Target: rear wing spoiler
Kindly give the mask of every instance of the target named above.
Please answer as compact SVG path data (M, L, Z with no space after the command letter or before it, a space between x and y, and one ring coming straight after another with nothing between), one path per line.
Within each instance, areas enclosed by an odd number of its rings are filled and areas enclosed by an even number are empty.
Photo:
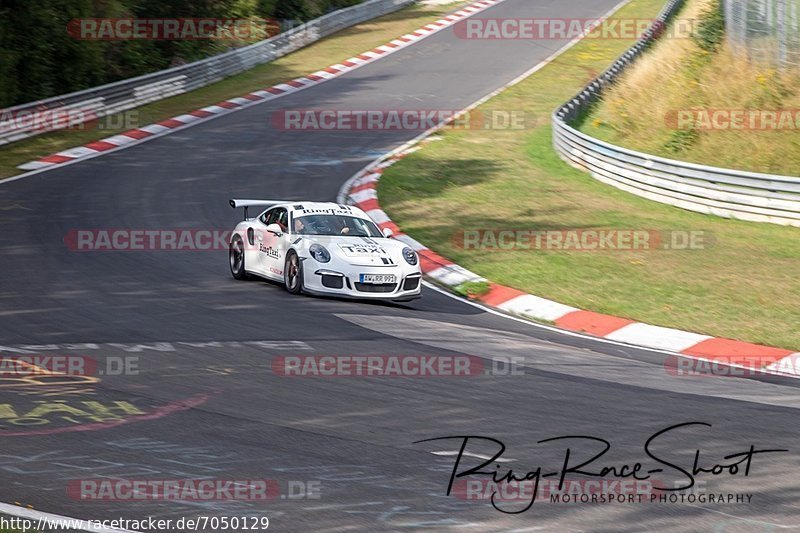
M248 211L250 207L261 207L265 208L280 204L289 203L289 201L283 200L267 200L245 199L232 199L228 201L232 208L244 208L244 218L246 221L249 217Z

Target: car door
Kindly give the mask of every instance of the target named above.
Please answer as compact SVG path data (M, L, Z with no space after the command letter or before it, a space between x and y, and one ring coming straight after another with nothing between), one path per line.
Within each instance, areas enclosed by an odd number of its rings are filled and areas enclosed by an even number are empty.
M257 238L256 246L259 253L259 270L268 277L276 279L282 279L286 252L288 213L285 208L274 208L266 212L263 216L260 234ZM281 231L277 234L267 230L267 227L274 224L280 226Z
M251 223L247 230L245 249L245 257L248 270L261 275L267 275L263 258L263 253L261 250L266 232L266 223L273 209L270 209L258 216L256 220Z

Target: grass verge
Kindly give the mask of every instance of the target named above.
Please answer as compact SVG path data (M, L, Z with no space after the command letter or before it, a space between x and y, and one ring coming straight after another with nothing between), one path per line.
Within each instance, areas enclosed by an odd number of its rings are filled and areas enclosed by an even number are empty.
M260 89L328 67L354 55L381 45L399 36L414 30L470 2L459 2L436 6L417 4L386 16L346 29L298 51L272 62L195 91L160 101L103 119L102 123L122 126L98 129L96 124L86 129L66 130L48 133L0 147L0 179L22 173L16 166L53 153L92 142L133 128L143 126Z
M623 76L618 83L583 122L581 130L593 136L615 144L657 155L715 166L795 176L800 174L800 113L800 69L777 70L772 66L748 61L744 54L736 52L724 44L724 33L712 31L710 39L673 37L664 40ZM681 19L698 20L707 27L723 25L720 0L691 0ZM779 110L785 111L773 119L768 118ZM737 113L750 110L748 114L737 118ZM779 116L792 119L780 123ZM751 130L749 117L756 120ZM735 127L736 120L746 127Z
M576 307L701 333L800 350L800 282L795 274L800 257L799 230L768 224L747 223L693 213L642 199L603 184L562 162L551 147L550 112L583 87L589 74L602 70L632 43L619 40L584 40L530 78L482 106L480 111L521 110L539 119L523 130L447 130L440 133L441 141L428 144L385 171L378 188L383 208L404 231L451 260L491 280ZM554 230L584 228L667 230L700 230L713 234L712 245L700 250L605 251L505 250L464 250L453 237L466 230ZM615 16L630 19L652 18L661 8L664 0L633 0Z

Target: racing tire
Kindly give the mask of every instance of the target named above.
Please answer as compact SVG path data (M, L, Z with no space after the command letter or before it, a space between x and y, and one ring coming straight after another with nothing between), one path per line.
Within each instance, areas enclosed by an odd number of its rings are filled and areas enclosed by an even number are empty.
M303 289L303 273L302 264L296 252L290 251L287 256L284 268L284 284L287 291L292 294L300 294Z
M233 237L229 246L229 263L231 272L233 277L238 280L248 280L250 277L245 268L245 248L242 238L237 233Z

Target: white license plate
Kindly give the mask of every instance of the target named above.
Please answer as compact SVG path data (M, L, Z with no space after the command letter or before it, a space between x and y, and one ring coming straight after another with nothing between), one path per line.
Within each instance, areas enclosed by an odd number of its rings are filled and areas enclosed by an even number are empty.
M367 284L384 284L397 283L397 277L393 274L360 274L360 282Z

